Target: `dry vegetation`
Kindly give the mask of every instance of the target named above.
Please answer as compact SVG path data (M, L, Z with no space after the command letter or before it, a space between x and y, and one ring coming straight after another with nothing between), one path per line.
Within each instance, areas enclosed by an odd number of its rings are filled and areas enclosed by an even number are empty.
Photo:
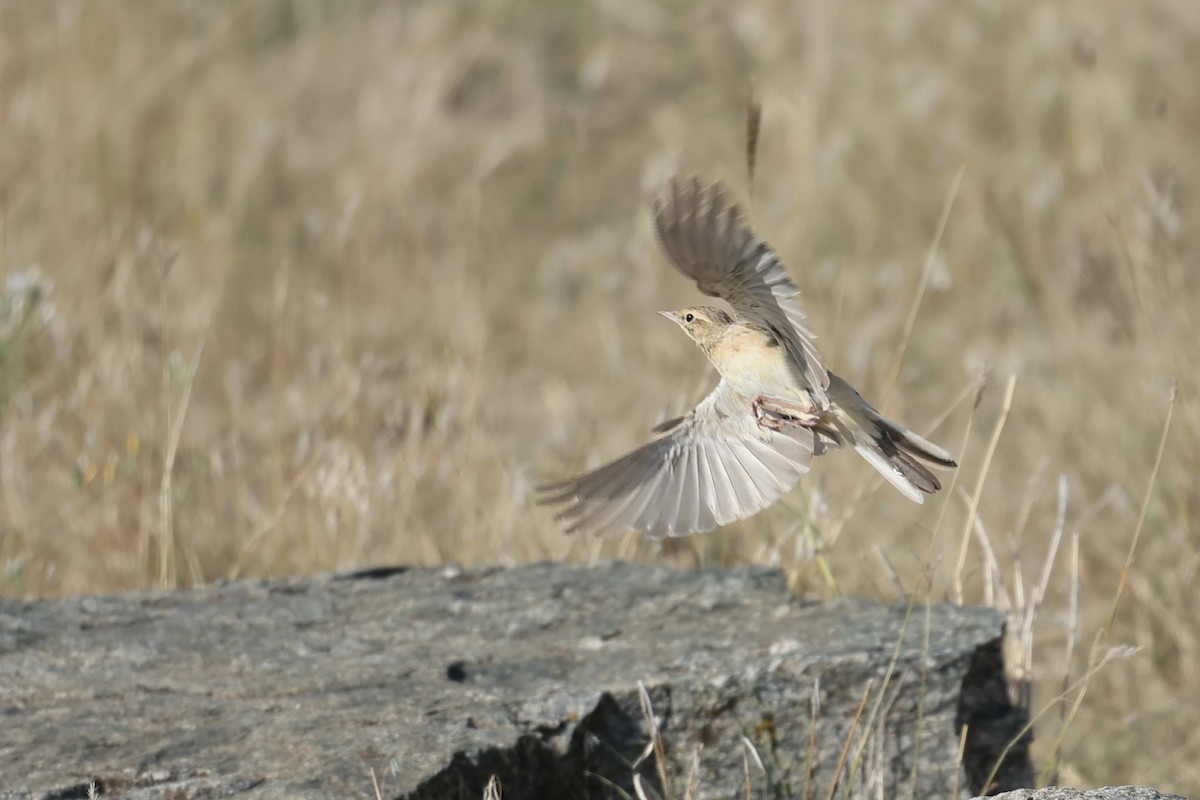
M1033 695L1039 758L1051 765L1064 724L1059 780L1080 784L1139 782L1200 794L1200 624L1197 619L1200 394L1197 338L1200 6L1190 0L1068 0L1059 3L750 1L731 15L725 2L429 2L89 3L0 3L0 595L49 596L399 562L426 564L627 557L686 564L778 563L805 594L926 595L996 603L1029 615L1044 563L1052 566L1030 636ZM785 504L714 535L670 543L565 538L530 500L530 485L612 456L645 439L652 424L696 401L713 381L696 349L651 311L697 298L656 252L646 216L647 196L675 171L729 180L798 277L828 361L892 414L963 454L955 486L924 507L910 505L849 454L825 458ZM764 105L759 171L751 193L743 159L743 115L752 84ZM1090 667L1124 644L1141 649L1079 683Z

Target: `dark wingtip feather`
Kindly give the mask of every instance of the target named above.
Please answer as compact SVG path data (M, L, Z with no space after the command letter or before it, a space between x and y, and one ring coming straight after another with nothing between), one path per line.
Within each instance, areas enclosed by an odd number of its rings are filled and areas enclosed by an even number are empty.
M906 453L899 452L889 460L913 485L926 494L934 494L942 488L940 482L934 474Z
M676 428L687 419L686 415L669 419L655 425L651 430L655 433L666 433Z
M890 465L914 486L925 494L934 494L942 488L940 482L935 475L913 457L905 446L903 441L898 441L891 436L885 427L880 435L874 437L878 450Z
M567 502L578 493L578 486L575 478L564 481L541 485L534 487L535 494L541 495L534 500L538 505L552 505Z

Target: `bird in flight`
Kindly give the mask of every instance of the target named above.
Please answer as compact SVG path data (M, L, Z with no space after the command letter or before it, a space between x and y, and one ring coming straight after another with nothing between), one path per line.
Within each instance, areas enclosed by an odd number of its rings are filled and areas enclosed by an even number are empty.
M673 180L653 204L653 216L658 238L671 263L705 294L728 302L733 314L707 304L661 314L678 324L699 347L721 375L718 385L688 415L657 425L658 439L589 472L542 488L541 502L561 506L558 518L568 533L585 530L612 535L632 528L652 538L677 537L707 531L757 513L791 490L810 466L812 456L850 445L907 498L919 503L942 487L926 464L950 469L958 465L948 451L883 416L843 379L828 370L806 323L799 290L774 252L755 232L721 183L706 186L694 179L684 182Z

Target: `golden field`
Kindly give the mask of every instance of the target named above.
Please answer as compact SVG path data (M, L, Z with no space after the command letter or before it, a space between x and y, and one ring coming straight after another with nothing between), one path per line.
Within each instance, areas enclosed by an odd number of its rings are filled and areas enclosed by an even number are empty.
M86 3L0 2L0 596L45 597L398 563L423 565L630 558L689 566L755 562L783 567L799 593L988 602L1012 614L1014 676L1031 684L1038 764L1047 779L1080 786L1135 782L1200 795L1200 626L1196 588L1200 566L1200 331L1200 213L1200 6L1189 0L844 4L835 0L643 3L639 0L427 2ZM850 452L820 458L799 489L766 513L711 535L665 543L563 537L530 488L617 455L648 438L651 425L689 408L715 381L699 351L652 311L695 303L700 297L658 254L648 220L648 199L674 173L727 180L796 276L828 362L886 412L962 455L947 490L922 507L908 503ZM758 166L752 185L745 164L745 114L751 96L763 106Z

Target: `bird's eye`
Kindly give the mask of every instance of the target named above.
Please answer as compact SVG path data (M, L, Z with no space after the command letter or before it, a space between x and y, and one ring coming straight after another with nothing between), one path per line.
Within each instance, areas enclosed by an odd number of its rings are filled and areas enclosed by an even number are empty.
M684 318L686 323L690 323L694 321L695 317L694 313L687 313Z

